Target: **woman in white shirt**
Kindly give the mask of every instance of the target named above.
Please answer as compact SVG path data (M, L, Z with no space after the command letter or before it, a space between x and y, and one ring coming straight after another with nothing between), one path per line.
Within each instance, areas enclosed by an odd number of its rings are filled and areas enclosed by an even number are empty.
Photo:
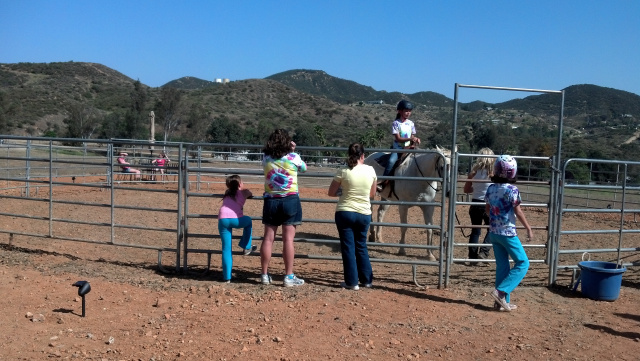
M466 181L463 192L472 194L472 202L478 203L469 207L469 214L472 225L477 226L484 224L489 226L489 216L485 212L485 193L491 183L489 182L474 182ZM468 176L468 179L488 181L493 174L493 168L494 158L481 156L477 158ZM486 259L489 255L490 247L469 246L468 259ZM477 244L482 233L482 228L472 228L469 240L469 244ZM479 150L479 155L494 155L494 151L486 147ZM488 231L483 240L483 244L489 244L488 239ZM482 263L471 263L471 265L479 265Z

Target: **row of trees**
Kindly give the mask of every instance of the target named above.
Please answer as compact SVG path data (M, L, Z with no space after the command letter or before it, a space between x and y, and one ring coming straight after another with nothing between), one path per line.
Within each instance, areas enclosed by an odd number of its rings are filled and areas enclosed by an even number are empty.
M136 81L130 94L129 103L123 112L116 111L108 113L99 110L85 103L78 102L70 106L67 110L68 115L63 121L66 127L64 134L57 134L57 129L49 129L44 133L49 136L60 136L83 139L98 138L108 139L112 138L133 139L149 139L148 119L149 97L146 89L140 82ZM183 121L184 115L181 106L181 94L179 90L169 87L163 87L159 98L153 106L162 130L162 139L157 140L169 141L172 134Z
M204 105L186 104L183 100L182 91L171 87L163 87L152 105L147 89L137 80L129 93L129 103L121 112L115 111L107 113L82 103L75 104L69 108L63 135L58 128L49 129L44 135L83 139L100 138L149 139L148 122L148 111L153 108L160 133L154 135L156 140L225 143L262 144L273 129L284 126L278 121L283 115L268 109L256 115L256 119L243 124L229 116L212 114ZM484 147L489 147L497 154L551 157L555 155L557 132L553 125L538 122L534 125L514 127L508 123L484 122L468 118L460 122L457 141L459 150L465 153L474 153ZM618 147L607 147L605 143L588 142L581 138L564 137L563 142L563 158L628 159L629 154L640 154L634 143ZM300 145L313 146L344 147L348 145L337 142L335 136L327 137L329 129L311 120L284 125L293 133L293 139ZM567 176L578 182L598 181L603 182L619 179L616 169L610 165L573 163ZM361 124L364 129L356 129L356 135L341 138L358 141L368 148L387 148L391 142L388 125L373 126ZM419 135L423 141L422 148L432 148L437 145L448 147L451 143L451 121L440 121L431 130L419 129ZM550 170L547 163L531 162L520 166L522 174L539 179L549 178ZM11 108L0 93L0 110ZM188 130L189 138L176 133L183 125ZM6 121L5 110L0 112L0 129ZM462 171L470 166L470 158L467 163L458 165ZM330 128L331 133L335 133L337 128ZM350 130L355 127L344 127Z

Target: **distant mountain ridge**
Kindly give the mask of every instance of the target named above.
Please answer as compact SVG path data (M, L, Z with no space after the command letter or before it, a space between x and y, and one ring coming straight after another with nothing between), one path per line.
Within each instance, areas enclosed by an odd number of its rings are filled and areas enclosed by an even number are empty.
M401 99L408 99L418 104L428 106L449 107L453 106L453 100L439 93L426 91L409 94L405 94L398 92L377 91L371 87L363 85L352 81L334 77L321 70L296 69L275 74L265 78L276 81L303 92L327 98L341 104L348 104L361 102L381 100L388 104L394 105ZM630 92L588 84L579 84L565 88L565 116L571 117L582 114L601 115L614 118L625 115L630 115L636 118L640 116L640 96ZM522 99L515 99L500 103L492 103L477 101L460 104L470 111L478 111L489 105L496 108L509 109L518 109L528 113L549 116L559 112L560 97L555 94L530 95ZM163 85L188 90L200 89L216 85L216 83L192 77L183 77Z
M355 82L334 77L321 70L310 70L299 69L282 72L272 75L265 79L275 80L299 90L312 94L326 97L341 104L347 104L362 101L370 101L381 100L389 104L395 104L400 100L404 98L408 98L425 105L430 106L451 106L454 102L445 96L434 92L421 92L413 94L405 94L398 92L375 91L371 86L365 86Z
M157 131L162 130L161 120L169 114L176 114L168 139L192 141L257 142L274 126L286 127L309 145L346 145L353 140L364 139L370 144L386 146L390 121L395 117L395 104L404 97L417 105L412 117L427 146L448 144L453 110L453 100L441 94L428 91L406 94L376 90L369 86L331 76L324 71L299 69L282 72L263 79L238 80L223 84L188 76L176 79L156 88L149 87L101 64L68 62L64 63L30 63L0 64L0 134L65 135L70 117L79 117L81 122L98 122L87 134L93 137L127 137L134 125L138 139L148 139L144 134L148 112L155 109L158 122ZM547 154L555 142L554 127L558 121L560 98L558 94L542 94L495 104L478 101L459 105L459 146L468 149L476 149L484 144L504 143L505 150L530 154ZM640 96L629 92L587 84L579 84L565 88L564 134L568 141L566 149L578 154L580 149L597 147L612 158L640 153L640 141L630 141L640 123ZM175 95L179 96L179 109L161 113L167 88L176 89ZM524 145L537 145L535 149L518 149ZM368 102L382 100L382 104Z
M625 115L630 115L640 120L640 96L630 92L589 84L579 84L570 86L564 89L565 93L565 116L570 117L582 114L587 115L605 115L611 118L616 118ZM548 113L551 108L556 113L560 103L558 95L552 94L541 94L527 97L523 99L515 99L496 105L502 108L519 109L533 113Z
M214 82L205 80L190 76L186 76L169 82L163 85L162 87L172 87L180 89L191 90L200 89L212 86L219 84Z

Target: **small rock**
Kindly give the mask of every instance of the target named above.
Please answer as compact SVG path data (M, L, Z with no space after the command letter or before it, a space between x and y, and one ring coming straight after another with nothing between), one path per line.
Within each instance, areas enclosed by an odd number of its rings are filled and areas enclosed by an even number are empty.
M282 339L280 337L276 337L272 340L275 342L282 342Z
M25 315L26 318L31 318L33 317L33 313L29 312L28 311Z
M45 320L45 316L42 314L37 314L39 315L34 315L31 319L32 322L44 322Z
M167 300L162 298L158 298L155 303L154 306L155 307L160 307L164 305L168 302Z
M115 341L114 337L112 336L110 336L108 340L106 341L107 342L105 343L110 345L114 343Z

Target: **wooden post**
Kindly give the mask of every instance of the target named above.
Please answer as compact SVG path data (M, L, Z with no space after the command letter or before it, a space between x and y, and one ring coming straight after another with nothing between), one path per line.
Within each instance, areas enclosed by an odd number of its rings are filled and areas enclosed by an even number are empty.
M155 116L154 111L150 111L149 115L150 129L150 136L149 141L152 143L156 142L155 141ZM153 155L154 147L153 145L150 146L151 154L152 155Z

